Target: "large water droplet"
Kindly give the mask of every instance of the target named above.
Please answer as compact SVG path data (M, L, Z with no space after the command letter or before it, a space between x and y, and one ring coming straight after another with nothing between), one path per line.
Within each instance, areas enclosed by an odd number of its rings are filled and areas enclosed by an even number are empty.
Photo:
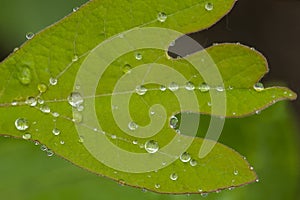
M179 121L177 117L176 116L172 116L170 119L170 124L169 124L171 128L176 129L178 127L178 123Z
M32 32L28 32L27 34L26 32L26 39L30 40L31 39L36 35Z
M44 113L50 113L51 111L49 107L50 106L45 105L41 105L40 107L40 111L42 111Z
M20 68L18 74L18 78L20 82L21 83L25 85L28 85L31 81L31 71L29 67L25 66L24 66Z
M49 79L49 83L54 86L54 84L55 86L58 82L57 78L52 77Z
M176 173L172 173L170 176L170 179L174 181L176 181L178 179L178 175Z
M28 97L25 102L26 104L33 107L37 105L37 101L35 97Z
M187 90L191 91L195 89L195 87L193 83L189 81L189 83L188 81L185 85L186 90Z
M200 86L199 84L199 90L202 92L208 92L210 90L210 86L208 84L204 83L203 82Z
M185 163L190 161L191 159L191 157L189 153L187 152L185 152L180 155L180 160Z
M150 140L146 142L144 146L145 150L149 153L156 153L159 149L159 145L157 141L153 140Z
M56 128L55 127L52 131L52 133L56 136L58 136L60 134L60 130Z
M21 137L26 140L32 139L31 138L31 134L30 133L26 133Z
M257 83L252 87L258 92L260 92L264 90L264 85L261 83Z
M157 20L161 22L165 22L167 18L167 17L166 13L162 12L160 12L159 14L158 12L157 19Z
M138 126L135 122L131 121L133 122L129 122L128 127L131 131L133 131L137 129L138 127Z
M18 130L23 131L28 129L29 128L29 124L28 120L27 120L23 118L19 118L15 120L15 126Z
M69 103L72 107L78 108L84 101L84 100L80 93L76 92L72 92L68 97L67 99Z
M132 66L128 64L125 64L122 68L123 73L125 74L129 74L131 72L132 68Z
M40 83L39 85L38 83L38 87L37 85L39 92L43 93L47 91L47 85L43 84L45 83Z
M214 7L213 4L214 3L209 2L205 4L205 9L208 11L212 11Z
M179 88L178 84L175 82L171 82L168 87L169 89L169 90L173 91L177 91Z
M144 86L137 86L136 88L136 92L138 95L142 95L141 96L146 94L147 90Z

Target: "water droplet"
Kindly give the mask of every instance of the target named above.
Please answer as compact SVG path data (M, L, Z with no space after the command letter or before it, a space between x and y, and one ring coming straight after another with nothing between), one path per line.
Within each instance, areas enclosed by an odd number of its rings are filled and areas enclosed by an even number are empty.
M47 85L43 84L45 83L40 83L39 85L38 83L38 87L37 85L39 92L43 93L47 91Z
M173 91L177 91L179 88L178 84L174 82L171 82L168 87L169 89L169 90Z
M201 193L202 198L203 197L207 197L208 195L208 193Z
M36 35L32 32L28 32L27 34L26 32L26 39L30 40Z
M231 191L235 189L235 187L233 186L231 187L230 187L227 189Z
M180 160L185 163L189 162L191 159L191 157L189 153L187 152L185 152L180 155Z
M158 12L157 19L157 20L161 22L165 22L167 18L167 17L166 13L162 12L160 12L159 14Z
M31 134L30 133L26 133L21 137L26 140L32 139L31 138Z
M135 145L139 144L138 143L137 139L136 141L135 139L132 143Z
M76 7L72 9L74 11L72 12L77 12L79 9L79 7Z
M60 114L56 112L54 112L53 111L52 116L56 118L60 116Z
M132 68L132 66L128 64L125 64L122 68L123 73L125 74L129 74L131 72Z
M112 140L113 139L117 139L117 136L115 135L111 135Z
M174 181L176 181L178 179L178 175L176 173L172 173L170 176L170 179Z
M178 123L179 121L177 117L176 116L172 116L170 119L170 127L174 129L178 127Z
M79 58L78 57L77 55L74 55L73 59L72 57L72 62L77 62Z
M204 83L203 83L197 88L202 92L208 92L210 90L210 86L208 84Z
M80 93L76 92L72 92L68 97L67 99L69 103L72 107L78 108L84 101L84 100Z
M18 130L23 131L28 129L29 128L29 124L28 120L27 120L23 118L19 118L15 120L15 126Z
M51 112L50 108L46 105L41 105L40 110L41 111L44 113L50 113Z
M81 143L85 142L84 141L84 137L83 136L79 136L78 142Z
M259 110L255 111L256 114L258 115L262 112Z
M52 157L54 154L52 150L47 150L47 155L48 157Z
M239 174L238 170L234 170L233 174L234 172L234 175L238 175Z
M62 139L60 142L61 145L65 144L65 143Z
M16 52L20 49L17 47L13 49L13 52Z
M158 189L161 187L160 184L155 184L155 188Z
M229 86L228 89L229 90L233 90L234 89L233 86Z
M264 90L264 85L261 83L257 83L252 87L258 92L260 92Z
M143 57L141 53L136 53L135 56L136 60L142 60L143 58Z
M60 130L56 128L55 127L52 131L52 133L56 136L58 136L60 134Z
M11 102L12 107L13 106L17 106L18 104L18 102L14 100L14 101Z
M32 107L36 106L37 105L37 101L35 97L28 97L25 102L26 104Z
M218 92L223 92L225 90L224 87L220 86L217 86L216 89Z
M250 166L249 170L250 169L252 172L254 169L254 167Z
M190 165L194 167L195 166L199 163L194 159L191 159L190 161Z
M261 180L258 179L256 179L255 182L257 183Z
M159 89L161 90L159 91L166 91L167 88L165 87L167 86L161 85Z
M49 79L49 83L54 86L55 85L58 83L58 79L53 77L52 77Z
M205 4L205 9L208 11L212 11L214 7L213 5L214 4L209 2Z
M43 103L44 105L44 100L40 98L39 99L38 97L37 102L42 105Z
M73 111L73 117L72 121L76 123L78 123L82 122L83 118L82 114L79 112Z
M42 151L47 151L48 149L45 145L41 145L40 148Z
M189 81L189 83L188 81L185 85L186 90L187 90L191 91L195 89L195 87L193 83Z
M181 133L180 129L176 129L175 131L177 134L181 134Z
M147 152L153 154L151 153L156 153L159 149L159 145L157 141L153 140L150 140L146 142L144 146L144 147Z
M77 111L82 112L84 110L84 106L83 105L80 105L77 107Z
M28 85L31 81L31 71L29 67L25 66L21 67L18 73L18 78L21 84Z
M137 129L138 127L138 126L135 122L131 121L133 122L129 122L128 127L131 131L133 131Z
M146 94L147 90L144 86L137 86L136 88L136 92L138 95L142 95L141 96Z

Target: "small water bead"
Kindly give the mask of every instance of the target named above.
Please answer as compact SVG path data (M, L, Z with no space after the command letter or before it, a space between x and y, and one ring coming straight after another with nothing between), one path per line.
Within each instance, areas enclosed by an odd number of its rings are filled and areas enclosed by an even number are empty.
M157 141L153 140L150 140L146 142L144 146L144 147L147 152L152 154L157 152L159 149L159 145Z
M172 173L170 176L170 178L172 181L176 181L178 179L178 175L176 173Z
M80 105L77 107L77 111L82 112L84 110L84 106L83 105Z
M136 60L142 60L143 58L143 57L141 53L136 53L135 56Z
M79 136L78 142L81 143L85 142L84 141L84 137L83 136Z
M177 91L179 89L179 85L175 82L171 82L168 87L169 89L169 90L173 91Z
M44 100L40 98L37 99L38 104L42 104L40 105L44 104Z
M203 197L207 197L208 195L208 193L201 193L202 198Z
M40 111L44 112L42 113L47 113L47 114L51 112L50 106L49 108L47 105L41 105L40 107Z
M161 85L159 89L161 90L159 91L166 91L167 88L165 87L167 86Z
M189 162L191 159L191 157L189 153L187 152L185 152L180 155L180 160L185 163Z
M41 145L40 148L42 151L47 151L48 150L47 146L43 145Z
M210 86L208 84L204 83L200 84L202 85L199 85L198 89L202 92L208 92L210 90Z
M57 85L58 81L58 79L53 77L52 76L49 80L49 82L52 86Z
M13 52L16 52L20 49L17 47L13 49Z
M65 143L62 139L60 142L61 145L64 145Z
M175 131L177 134L181 134L181 133L180 129L176 129Z
M74 111L73 113L73 117L72 121L76 123L78 123L82 122L83 118L82 114L79 112Z
M73 59L72 57L72 62L77 62L79 58L78 57L77 55L74 55Z
M174 129L178 127L178 123L179 121L177 117L176 116L172 116L170 119L170 127Z
M25 102L25 104L29 105L29 106L33 107L37 105L37 101L35 97L28 97Z
M260 92L264 90L264 85L261 83L257 83L253 86L254 90L257 90L255 91Z
M132 142L135 146L136 144L137 146L138 142L137 140L133 140Z
M190 165L193 167L197 165L198 163L195 159L191 159L190 161Z
M45 83L40 83L40 85L39 83L37 87L39 91L39 92L43 93L47 91L47 85L43 84Z
M144 86L137 86L136 89L135 88L137 94L141 96L146 94L147 90Z
M137 129L138 127L138 126L135 122L131 121L133 122L129 122L128 127L131 131L133 131Z
M54 112L53 111L52 116L56 118L60 116L60 114L56 112Z
M18 104L18 102L14 100L14 101L11 102L12 107L13 106L17 106Z
M254 167L250 166L249 170L250 169L252 172L254 169Z
M56 128L55 127L52 131L52 133L56 136L58 136L60 134L60 130Z
M214 3L209 2L205 4L205 9L208 11L212 11L214 7L213 4Z
M18 74L18 78L21 84L26 85L28 85L31 81L31 71L29 67L25 66L24 65L21 69L20 67L20 70Z
M52 157L54 154L52 150L47 150L47 155L48 157Z
M26 39L30 40L36 35L32 32L28 32L27 34L26 32Z
M157 19L159 22L165 22L167 18L167 17L166 13L162 12L160 12L159 14L158 12Z
M129 74L131 72L132 68L132 66L128 64L125 64L122 68L123 73L125 74Z
M30 133L26 133L21 137L25 140L27 140L31 139L31 134Z
M218 92L222 92L225 91L224 87L220 86L217 86L216 89Z
M193 83L189 81L189 83L188 81L185 85L186 90L187 90L191 91L195 89L195 87Z
M258 179L256 179L255 182L257 183L261 180Z
M84 101L84 100L80 93L78 92L72 92L68 97L67 99L69 103L72 107L78 108Z
M29 127L29 123L27 119L23 118L19 118L15 120L15 126L17 129L18 130L23 131L28 129Z
M240 174L239 173L239 171L238 170L234 170L233 174L236 175Z
M161 187L160 184L155 184L155 188L158 189Z
M79 7L76 7L72 9L73 12L77 12L79 9Z
M113 139L117 139L117 136L115 135L111 135L112 140Z
M235 189L235 187L233 186L231 187L230 187L227 189L231 191Z

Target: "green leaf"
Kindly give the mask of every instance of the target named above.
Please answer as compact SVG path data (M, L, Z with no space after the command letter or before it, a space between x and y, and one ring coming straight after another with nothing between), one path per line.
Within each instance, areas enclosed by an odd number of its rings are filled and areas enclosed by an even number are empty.
M286 88L268 88L259 92L253 89L253 85L267 72L265 59L257 52L245 46L232 44L222 44L194 54L184 59L170 59L165 52L165 48L181 34L173 30L186 33L207 28L217 21L231 9L235 1L231 0L222 1L218 0L208 2L189 1L178 3L167 1L152 1L151 4L139 1L100 1L95 0L87 4L78 11L37 35L0 64L1 77L0 82L0 107L2 114L0 118L0 133L18 137L23 137L38 141L48 147L41 146L52 156L52 151L77 165L94 173L106 176L125 184L143 188L162 193L199 193L215 191L224 188L240 186L254 181L256 176L242 156L233 150L213 141L178 134L169 125L169 120L174 114L185 111L198 112L217 116L228 117L248 115L258 111L279 100L296 98L295 94ZM150 139L158 142L160 150L153 154L146 153L144 146ZM202 92L198 89L191 91L185 88L188 80L190 82L187 88L200 85L205 81L210 88L209 92ZM191 164L180 161L179 156L186 150L195 162ZM185 120L181 119L180 131L196 133L198 123L193 124L192 128L184 129ZM177 89L173 92L159 90L159 83ZM139 126L135 131L130 131L128 126L131 122L130 114L133 122ZM84 96L84 107L75 106L74 98L81 102ZM135 94L136 86L147 87L147 92L140 88L138 92L147 94ZM73 108L68 102L72 93ZM153 49L160 44L164 49ZM134 44L140 45L145 48L138 49ZM155 29L146 27L161 27L165 29ZM106 60L109 66L103 66ZM174 29L165 32L166 28ZM118 53L122 55L113 58Z

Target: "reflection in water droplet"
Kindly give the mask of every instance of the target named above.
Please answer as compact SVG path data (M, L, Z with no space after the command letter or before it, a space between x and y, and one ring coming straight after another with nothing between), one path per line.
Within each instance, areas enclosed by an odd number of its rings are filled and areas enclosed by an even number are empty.
M133 131L137 129L138 127L138 126L135 122L131 121L133 122L129 122L128 127L131 131Z
M39 92L43 93L47 91L47 85L43 84L45 83L40 83L39 85L38 83L38 87L37 85Z
M178 175L176 173L172 173L170 176L170 179L174 181L176 181L178 179Z
M23 118L19 118L15 120L15 126L17 129L18 130L23 131L28 129L29 128L29 124L28 120L27 120Z
M205 9L208 11L212 11L214 7L213 5L214 4L209 2L205 4Z
M167 18L167 17L166 13L162 12L160 12L159 14L158 12L157 19L157 20L161 22L165 22Z
M185 163L190 161L191 159L191 157L189 153L187 152L185 152L180 155L180 160Z
M58 136L60 134L60 130L56 128L55 127L52 131L52 133L56 136Z
M170 119L170 127L174 129L176 129L178 127L178 123L179 121L177 117L176 116L172 116Z
M150 140L146 142L144 146L144 147L147 152L153 154L151 153L156 153L159 149L159 145L157 141L153 140Z
M258 92L260 92L264 90L264 85L261 83L257 83L252 87Z

